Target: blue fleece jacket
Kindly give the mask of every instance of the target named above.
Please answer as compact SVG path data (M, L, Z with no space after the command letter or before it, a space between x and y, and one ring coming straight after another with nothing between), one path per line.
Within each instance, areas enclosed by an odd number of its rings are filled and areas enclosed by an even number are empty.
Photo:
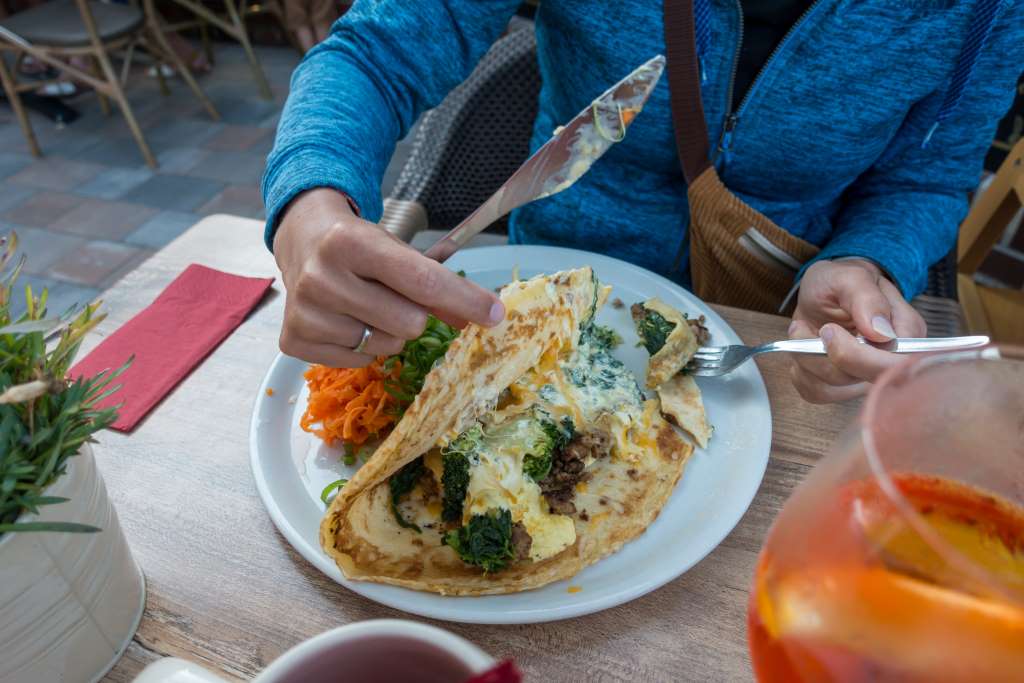
M714 163L728 188L791 233L823 247L819 257L864 256L883 266L908 298L925 288L927 268L951 249L999 116L1008 109L1024 59L1024 0L817 0L783 40L734 113L729 111L731 75L743 29L738 0L696 0L697 34L703 74L702 93L710 137L721 142ZM382 210L380 182L395 145L422 111L436 105L470 70L501 32L520 0L359 0L297 68L263 181L268 245L281 212L296 194L312 187L332 187L348 193L368 220L378 220ZM573 188L517 210L509 226L511 242L572 246L620 257L685 284L688 205L674 143L667 82L662 79L624 141L611 149ZM532 144L534 150L597 95L653 55L665 52L660 0L542 0L536 18L538 56L543 82Z

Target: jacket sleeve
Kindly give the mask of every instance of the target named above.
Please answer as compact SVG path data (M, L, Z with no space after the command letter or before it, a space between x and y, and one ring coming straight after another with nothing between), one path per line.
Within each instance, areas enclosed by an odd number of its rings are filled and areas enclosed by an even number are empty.
M975 74L956 109L936 128L928 144L923 144L934 123L944 95L941 90L919 102L911 110L885 153L845 193L832 236L814 261L844 257L861 257L876 262L894 281L908 300L926 288L928 268L943 257L955 244L959 225L967 213L968 193L978 186L984 155L992 142L999 119L1009 109L1024 59L1024 25L1013 6L1003 13L1001 22L994 26L986 47L977 59Z
M359 0L333 27L327 39L309 52L292 75L290 91L261 183L267 218L265 240L270 247L281 212L298 193L317 187L330 187L346 193L368 221L378 221L382 213L381 180L397 141L405 135L419 113L439 103L452 87L460 83L499 35L518 5L518 0Z

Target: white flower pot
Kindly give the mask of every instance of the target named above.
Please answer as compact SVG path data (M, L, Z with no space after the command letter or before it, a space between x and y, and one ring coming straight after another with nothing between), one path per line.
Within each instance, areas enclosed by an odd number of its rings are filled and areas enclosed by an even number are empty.
M68 460L67 472L46 490L46 495L70 498L68 502L41 507L39 515L23 515L20 521L72 521L97 526L103 531L89 534L41 532L4 534L0 539L0 683L86 683L98 680L113 666L129 644L137 628L144 607L145 590L143 577L131 554L114 509L109 499L88 443L79 454Z

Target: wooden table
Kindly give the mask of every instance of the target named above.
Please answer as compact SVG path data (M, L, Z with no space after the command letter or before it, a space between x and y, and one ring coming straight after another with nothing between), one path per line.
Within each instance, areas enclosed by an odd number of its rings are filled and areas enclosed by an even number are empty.
M249 679L290 646L328 629L354 621L384 617L416 618L376 604L333 583L299 556L276 530L257 495L249 464L248 431L250 414L259 384L275 354L284 298L279 280L259 309L202 364L130 436L111 432L100 435L95 454L136 558L147 577L148 599L142 623L126 654L105 680L128 681L146 664L163 655L182 656L235 679ZM767 530L788 495L854 415L856 409L806 405L791 388L785 358L759 360L771 399L774 436L770 462L758 495L738 526L707 558L677 580L629 604L570 621L520 626L440 625L470 639L497 658L514 657L531 681L609 681L748 680L751 675L745 636L745 607L755 559ZM103 296L109 316L87 342L84 353L142 309L191 262L251 276L277 275L274 261L261 242L262 223L228 216L211 216L200 223L126 277ZM783 337L787 324L784 318L724 308L717 309L749 344Z

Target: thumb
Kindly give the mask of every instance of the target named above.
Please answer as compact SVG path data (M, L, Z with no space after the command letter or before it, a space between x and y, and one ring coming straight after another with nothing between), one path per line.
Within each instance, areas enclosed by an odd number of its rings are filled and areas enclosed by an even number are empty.
M867 339L877 342L889 341L897 336L892 323L892 307L888 299L880 289L877 279L870 274L858 269L855 276L844 281L842 295L838 297L842 308L851 316L857 331Z

